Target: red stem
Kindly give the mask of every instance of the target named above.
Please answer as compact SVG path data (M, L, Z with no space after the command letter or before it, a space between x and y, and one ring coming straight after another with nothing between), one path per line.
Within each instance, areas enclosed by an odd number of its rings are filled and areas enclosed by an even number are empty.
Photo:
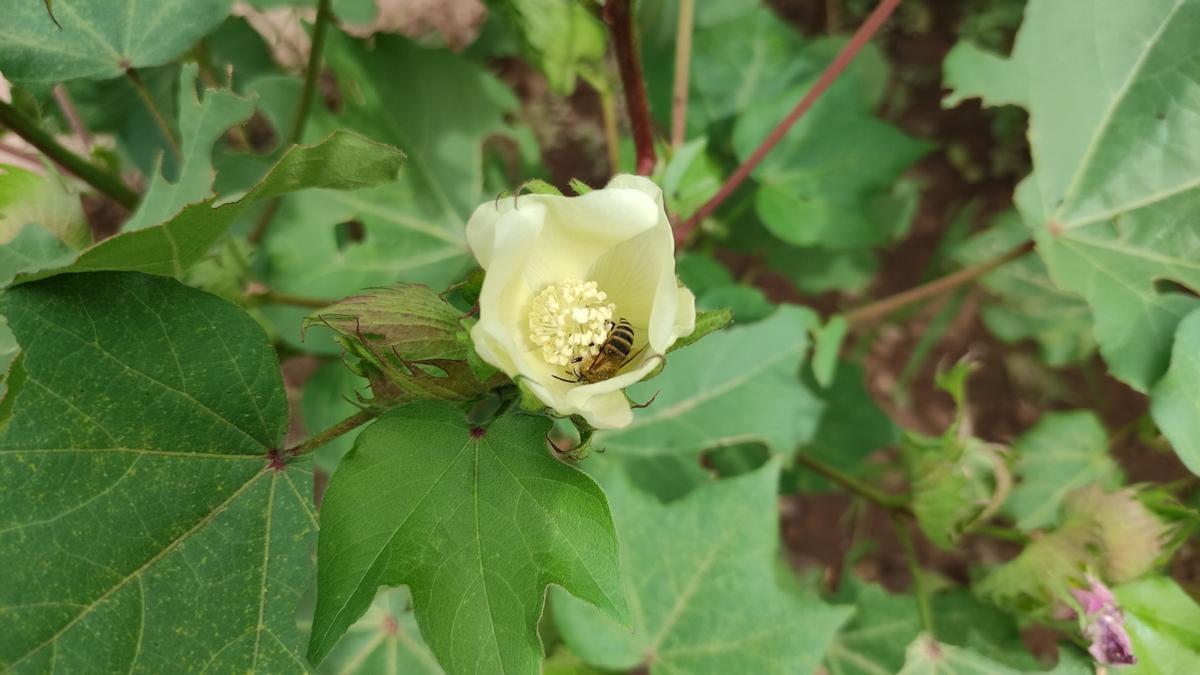
M678 226L675 232L677 246L681 246L701 221L713 213L741 184L765 157L782 139L790 129L812 106L840 75L862 48L879 29L902 0L882 0L879 4L829 65L821 74L813 86L784 120L779 123L752 154L732 173L716 194L703 205L689 218Z
M607 0L602 13L611 33L634 139L637 157L636 170L639 175L649 175L653 170L657 160L654 147L653 124L651 119L634 24L634 14L631 0Z

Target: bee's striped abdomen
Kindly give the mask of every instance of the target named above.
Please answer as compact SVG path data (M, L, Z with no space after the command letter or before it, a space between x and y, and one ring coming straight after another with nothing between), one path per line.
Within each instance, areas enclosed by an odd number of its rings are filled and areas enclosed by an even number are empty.
M619 354L622 359L628 355L632 349L634 340L634 331L632 326L626 319L622 318L613 328L603 346L611 348L615 354Z

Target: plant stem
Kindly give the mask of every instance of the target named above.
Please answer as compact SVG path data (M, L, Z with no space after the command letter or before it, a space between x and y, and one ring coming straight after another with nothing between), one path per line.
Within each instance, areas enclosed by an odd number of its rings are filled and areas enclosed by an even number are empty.
M800 450L795 455L796 463L801 464L844 488L848 491L868 500L890 511L908 512L908 508L903 499L880 491L807 454Z
M679 0L679 18L677 30L673 89L672 110L671 145L677 149L683 145L686 135L686 118L688 102L691 52L695 0Z
M924 632L934 635L934 625L928 590L926 589L915 546L908 528L908 524L900 518L899 514L892 513L892 521L898 538L904 551L912 579L912 588L917 604L921 624Z
M45 155L69 172L85 181L99 192L109 197L127 209L132 210L138 205L138 195L122 182L120 178L105 171L66 149L55 140L51 135L23 116L10 104L0 101L0 123L35 147Z
M144 81L136 69L131 67L126 70L127 77L154 120L169 147L177 160L182 161L182 153L180 145L168 121L155 102Z
M283 457L294 457L309 453L337 438L351 431L373 419L378 415L378 411L367 409L363 409L353 415L314 435L302 442L284 451Z
M288 305L297 307L318 309L327 307L336 301L300 296L273 290L268 288L257 292L248 293L247 295L257 299L263 303L270 304Z
M300 99L288 140L290 145L297 145L303 138L316 90L321 67L327 28L330 21L332 0L318 0L317 13L315 18L309 58L306 68L304 83ZM261 241L279 209L282 197L275 197L267 203L248 238L251 243L257 243Z
M302 140L315 93L321 66L326 33L331 13L332 0L318 0L317 12L314 24L310 53L306 69L304 84L299 104L289 138L290 144L297 144Z
M1028 241L993 259L961 270L927 283L862 306L843 314L846 321L852 325L861 324L880 318L909 305L954 289L990 272L1033 251L1035 246L1033 241Z
M634 138L637 159L636 170L639 175L649 175L653 170L657 160L654 147L653 126L649 108L634 22L633 0L606 0L602 16L610 29Z
M792 111L768 135L754 152L728 177L717 193L686 220L677 227L675 234L677 245L684 243L700 222L714 212L718 206L728 199L764 158L782 139L791 128L812 106L840 75L901 2L901 0L882 0L842 49Z

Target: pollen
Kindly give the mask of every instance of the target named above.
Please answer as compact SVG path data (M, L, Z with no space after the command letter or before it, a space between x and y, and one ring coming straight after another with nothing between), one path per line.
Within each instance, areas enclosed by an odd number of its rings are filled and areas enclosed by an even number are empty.
M532 299L529 315L529 336L532 343L541 350L547 364L568 367L578 359L597 356L600 344L606 339L609 325L614 315L615 305L608 301L608 295L599 289L595 281L585 281L571 278L548 286Z

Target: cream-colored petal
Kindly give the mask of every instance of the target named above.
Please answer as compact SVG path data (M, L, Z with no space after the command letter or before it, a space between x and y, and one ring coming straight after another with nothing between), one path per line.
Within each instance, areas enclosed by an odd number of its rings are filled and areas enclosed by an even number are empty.
M531 257L536 263L527 270L527 278L531 286L538 287L568 277L581 278L597 259L614 247L658 225L658 206L642 192L628 189L604 189L573 198L539 196L547 210L546 227L538 241Z
M576 413L581 415L594 427L598 429L617 429L626 426L632 422L633 416L631 407L623 392L618 391L592 397L587 401L586 405Z
M664 207L664 200L661 188L651 180L643 176L631 174L619 174L612 177L604 189L619 188L637 190L645 194L655 201L660 207Z
M510 376L517 374L518 370L511 349L503 335L495 335L488 329L492 326L480 322L475 324L471 330L471 336L476 352L482 360Z
M480 318L471 334L479 333L488 335L491 343L480 352L481 358L511 376L518 374L517 364L521 355L528 351L526 336L528 304L531 294L523 275L534 243L544 228L544 209L538 204L523 204L519 210L508 210L490 227L492 239L489 250L492 255L479 298Z
M498 221L513 208L513 201L509 199L500 199L486 202L477 207L469 219L466 228L466 233L469 247L480 265L486 270L490 265L493 255L495 232Z
M649 325L650 315L660 278L668 267L673 270L674 262L669 253L659 245L664 236L662 231L655 229L643 233L611 249L601 256L586 274L586 279L596 281L599 288L608 294L609 300L615 304L615 316L628 320L642 336Z
M677 290L677 310L672 343L677 339L689 336L694 332L696 319L695 296L687 287L679 286Z

